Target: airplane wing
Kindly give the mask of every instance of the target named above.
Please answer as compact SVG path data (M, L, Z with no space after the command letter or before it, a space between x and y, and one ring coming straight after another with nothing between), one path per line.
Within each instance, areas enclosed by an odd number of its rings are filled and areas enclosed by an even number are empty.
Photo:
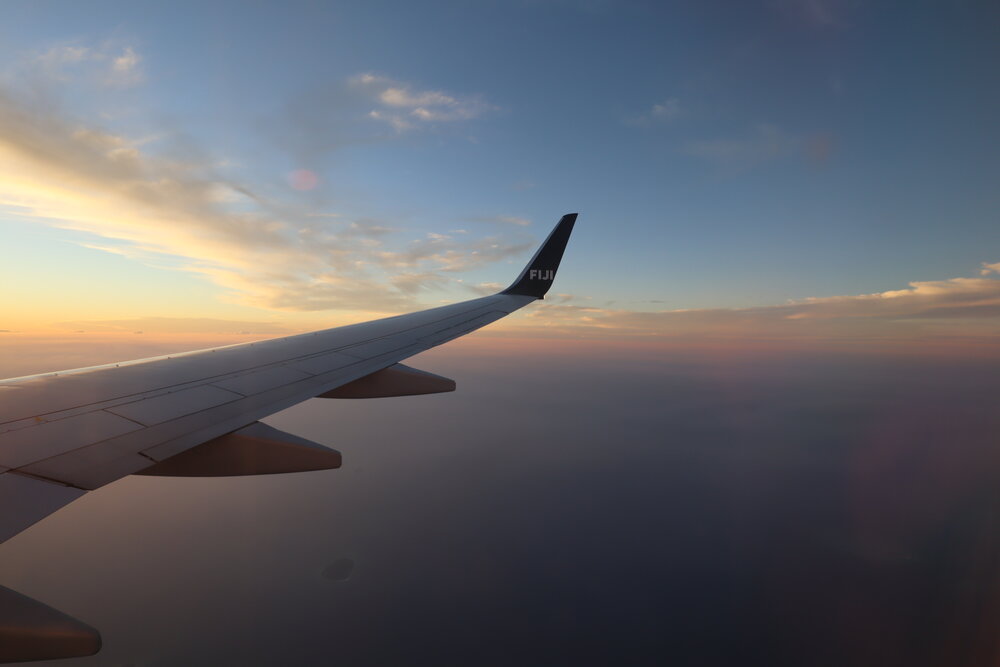
M408 357L474 331L544 296L552 283L577 216L565 214L512 285L497 294L423 311L294 336L82 369L0 380L0 543L89 491L131 474L186 476L246 475L338 468L341 455L333 450L263 424L257 420L311 398L361 398L409 395L454 390L454 381L399 364ZM100 650L100 637L94 629L34 600L0 586L0 662L89 655Z

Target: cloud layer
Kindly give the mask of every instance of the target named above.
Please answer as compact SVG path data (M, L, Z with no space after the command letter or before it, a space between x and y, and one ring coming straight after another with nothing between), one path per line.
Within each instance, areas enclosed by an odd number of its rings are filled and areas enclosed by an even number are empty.
M914 282L907 288L871 294L802 299L781 305L747 308L670 310L641 312L579 305L570 297L541 304L525 315L526 319L557 329L571 329L576 332L605 333L668 338L717 338L730 340L851 339L866 340L919 339L996 341L1000 330L1000 280L989 278L955 278L950 280Z

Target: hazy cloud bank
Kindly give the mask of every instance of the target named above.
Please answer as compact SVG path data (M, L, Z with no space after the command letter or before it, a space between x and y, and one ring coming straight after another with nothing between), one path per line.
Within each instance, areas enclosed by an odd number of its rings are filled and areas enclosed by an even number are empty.
M670 310L641 312L580 305L564 294L560 301L541 303L525 314L525 319L559 329L677 338L708 336L730 339L770 338L780 339L799 338L932 338L952 340L993 339L1000 333L1000 280L991 278L955 278L950 280L911 282L908 288L871 294L809 298L778 305L749 308Z
M138 318L111 320L85 320L61 322L56 325L62 328L75 330L79 332L129 332L217 334L238 334L242 335L261 334L286 334L294 332L291 328L272 322L230 320L209 318L144 317Z

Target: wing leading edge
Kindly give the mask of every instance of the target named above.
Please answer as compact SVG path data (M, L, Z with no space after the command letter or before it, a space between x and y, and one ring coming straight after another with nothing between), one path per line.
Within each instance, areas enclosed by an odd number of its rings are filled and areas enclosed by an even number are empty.
M497 294L442 307L295 336L82 369L0 380L0 543L89 491L131 474L197 475L256 474L338 467L338 452L258 423L262 418L313 397L373 397L451 391L455 382L400 365L400 361L482 327L544 297L553 282L577 215L564 215L512 285ZM67 645L53 645L48 653L39 638L53 631L49 619L62 618L54 609L49 616L35 614L39 625L30 628L18 610L24 607L0 601L0 662L25 659L26 651L37 659L67 657ZM97 652L101 639L97 637L71 644L80 656ZM294 452L303 462L296 467L289 452ZM92 629L79 623L85 636ZM60 623L78 622L66 616Z

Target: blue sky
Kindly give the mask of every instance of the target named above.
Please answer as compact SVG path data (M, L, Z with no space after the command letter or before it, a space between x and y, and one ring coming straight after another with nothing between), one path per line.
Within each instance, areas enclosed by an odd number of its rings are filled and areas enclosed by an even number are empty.
M4 99L57 127L101 133L138 152L142 175L182 163L186 179L254 193L255 201L236 195L212 203L227 216L263 212L292 235L306 223L318 234L360 222L380 251L405 252L411 241L431 242L419 260L380 259L369 278L374 311L390 311L467 296L466 284L506 282L562 212L580 211L580 223L556 289L574 295L569 304L638 311L769 306L796 299L904 290L909 282L971 278L999 258L998 203L1000 89L992 64L1000 61L999 12L983 3L952 5L792 0L752 3L593 2L283 3L4 3L0 32ZM193 272L183 242L162 242L148 220L138 235L113 225L71 222L30 201L34 214L6 206L0 213L5 245L19 250L8 270L35 286L61 267L76 267L80 290L94 294L127 283L137 291L98 309L107 316L185 314L293 318L304 308L316 315L365 310L339 294L309 305L283 283L256 297L248 282L268 283L267 254L226 274ZM306 282L327 271L346 281L351 268L316 255L298 263ZM194 262L201 267L241 248L233 244L204 249ZM288 185L294 170L311 170L319 182L302 192ZM150 301L182 293L184 301L160 312ZM310 253L310 242L298 238L295 252ZM412 287L398 300L401 273ZM451 259L425 259L443 248ZM35 302L59 292L35 292Z

